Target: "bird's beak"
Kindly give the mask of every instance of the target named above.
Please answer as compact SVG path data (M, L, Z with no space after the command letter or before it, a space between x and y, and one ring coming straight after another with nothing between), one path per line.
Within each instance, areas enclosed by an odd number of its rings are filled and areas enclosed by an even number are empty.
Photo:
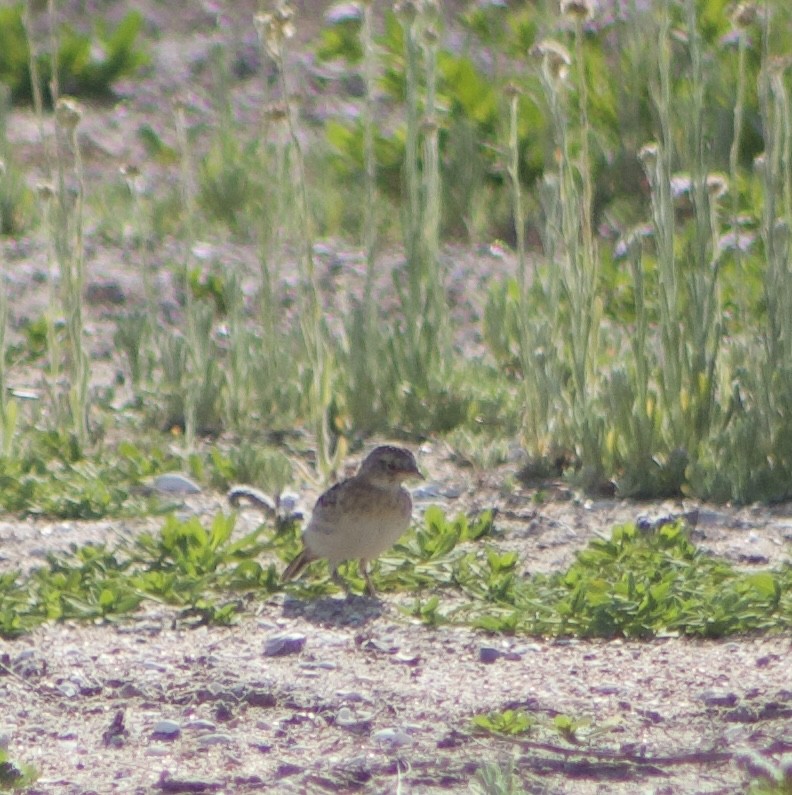
M407 474L421 480L425 480L425 476L421 473L416 464L416 466L408 470L407 469Z

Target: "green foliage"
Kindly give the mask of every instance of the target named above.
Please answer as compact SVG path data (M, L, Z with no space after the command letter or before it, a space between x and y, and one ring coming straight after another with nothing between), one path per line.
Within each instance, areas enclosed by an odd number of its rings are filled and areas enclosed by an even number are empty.
M7 135L10 110L10 90L0 82L0 235L17 235L23 232L28 224L32 211L33 198L31 192L25 183L25 177L18 164L14 149ZM0 31L2 28L2 9L0 9Z
M473 731L506 736L523 735L540 731L545 734L559 735L570 743L580 743L587 736L608 731L611 727L607 724L594 728L591 720L558 713L550 719L534 715L524 710L510 708L472 716L471 723Z
M249 233L251 225L251 213L256 209L264 191L257 177L263 170L257 141L243 145L233 129L222 129L206 154L201 160L198 167L198 199L199 205L208 218L220 221L236 234Z
M197 621L224 624L231 623L241 607L240 598L228 598L228 593L271 592L280 586L274 566L264 567L253 558L273 544L262 540L264 526L243 537L233 538L234 517L218 514L209 528L204 528L195 517L183 522L169 516L159 534L145 533L110 550L104 545L75 546L69 554L50 555L46 567L35 570L26 579L12 572L0 575L0 635L9 637L29 631L42 621L65 619L113 619L134 612L143 601L152 600L179 607L183 615Z
M132 75L149 61L137 41L143 20L141 13L130 11L113 30L101 19L96 20L90 33L79 32L67 24L61 25L58 34L59 47L57 57L60 85L63 92L71 95L100 97L110 95L113 84L123 77ZM14 100L30 100L32 95L29 61L29 43L23 20L23 3L0 9L0 81L9 86ZM37 60L43 89L47 94L51 75L51 56L44 46Z
M279 494L292 482L293 476L292 464L286 455L277 449L267 448L246 441L232 447L226 454L215 448L209 452L209 461L211 472L211 481L216 487L224 489L235 483L253 484L271 494Z
M11 456L0 457L0 507L8 512L76 519L95 519L110 515L130 516L163 511L163 506L156 497L147 495L142 486L150 476L180 467L180 461L154 446L144 450L129 442L121 442L116 450L88 459L83 457L73 435L53 431L37 432L29 430L25 436L23 449Z
M342 17L321 30L316 50L317 57L321 60L326 61L341 59L351 64L357 64L362 60L363 52L360 41L360 33L361 25L360 14L356 13Z
M434 591L416 598L407 610L427 624L462 623L490 632L589 637L652 637L667 633L713 638L748 632L782 630L792 628L792 567L746 573L696 548L679 525L666 526L651 534L641 534L634 526L615 527L610 539L592 541L565 572L527 578L519 574L518 554L494 545L492 516L487 512L477 517L448 519L436 507L427 511L426 523L379 560L372 575L379 590ZM243 537L234 537L234 517L218 514L207 529L195 517L184 521L168 517L159 533L144 533L109 550L104 544L74 547L69 555L50 555L47 565L25 578L14 572L0 575L0 633L6 637L26 632L42 621L65 618L111 618L133 612L146 598L168 603L203 622L228 623L242 607L243 601L228 594L270 593L281 588L276 564L262 564L255 559L267 551L289 561L299 551L298 528L289 523L267 540L264 525ZM306 599L336 591L325 570L321 578L302 578L286 587ZM551 729L569 738L590 733L588 723L557 715ZM516 712L480 727L512 734L530 727ZM351 564L342 573L359 585ZM446 591L456 592L448 601Z
M484 732L510 736L529 733L535 728L537 721L533 716L522 710L507 709L474 716L471 720L472 728Z
M630 525L615 528L610 539L592 541L566 572L525 578L517 576L517 555L487 547L475 552L444 545L443 554L414 569L425 585L456 585L470 600L464 607L450 607L437 600L429 608L419 599L412 608L413 615L429 617L430 623L461 621L491 632L525 632L538 635L596 637L651 637L667 633L706 637L719 637L746 632L782 629L792 626L792 600L788 597L792 576L792 567L786 566L774 571L743 573L724 560L705 554L691 543L681 525L667 526L652 534L643 534Z
M35 782L38 777L38 773L32 766L26 765L21 766L10 760L8 753L4 748L0 748L0 791L21 792L31 787Z
M527 791L523 788L520 775L516 772L514 762L505 765L490 763L483 765L477 770L476 775L471 784L471 792L477 795L527 795Z

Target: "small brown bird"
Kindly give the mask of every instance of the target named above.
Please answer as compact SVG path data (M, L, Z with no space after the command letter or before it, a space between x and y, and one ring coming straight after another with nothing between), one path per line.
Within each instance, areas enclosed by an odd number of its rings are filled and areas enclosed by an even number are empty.
M309 523L302 534L304 548L283 573L282 580L287 581L297 576L308 563L323 558L328 560L334 581L347 588L336 571L342 561L357 559L366 584L365 592L372 597L375 593L367 568L368 562L393 545L409 526L412 509L412 498L402 484L409 477L423 478L412 453L406 449L393 446L379 446L368 455L354 476L337 484L320 496L316 503Z

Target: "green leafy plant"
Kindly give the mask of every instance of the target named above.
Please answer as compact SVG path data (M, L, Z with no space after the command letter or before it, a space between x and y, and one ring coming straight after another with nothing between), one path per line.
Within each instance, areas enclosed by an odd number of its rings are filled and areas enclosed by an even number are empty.
M0 504L6 511L31 515L45 515L69 518L94 519L109 515L134 515L163 512L163 502L144 488L149 477L181 467L181 462L155 446L149 446L145 450L129 442L121 442L114 451L106 451L89 459L84 457L74 435L54 432L39 432L28 430L20 450L0 458Z
M33 195L26 185L24 175L19 165L12 145L8 139L8 123L11 106L9 89L0 82L0 235L17 235L23 232L30 222L33 208Z
M483 765L476 771L476 775L471 784L471 791L477 795L526 795L527 791L523 788L523 783L515 768L514 761L510 759L509 763L504 764L488 763Z
M26 765L21 766L11 760L6 750L0 747L0 791L21 792L31 787L35 782L38 777L38 773L32 766Z
M496 711L474 716L470 721L474 729L490 733L510 736L529 733L534 730L537 724L536 718L523 710L508 709L503 711Z
M241 593L276 591L281 586L274 565L264 566L254 560L262 551L285 546L296 547L296 535L289 527L281 528L282 536L273 541L263 541L264 526L243 537L233 538L234 517L219 514L207 529L195 518L182 522L172 517L167 518L159 534L147 533L121 542L113 549L95 543L73 548L70 553L49 555L45 566L24 577L17 573L4 573L0 578L0 635L10 637L27 632L43 621L69 618L114 620L135 611L143 601L152 600L179 608L182 617L209 623L229 624L242 607Z
M123 77L132 75L149 61L138 40L143 21L141 13L131 11L111 30L101 17L95 21L90 32L80 32L64 22L58 30L57 60L60 84L67 93L77 96L106 96L112 93L113 84ZM35 24L24 25L25 3L19 3L0 9L0 81L9 86L14 100L28 100L32 99L29 50L30 46L29 36ZM51 78L51 55L45 47L37 56L37 64L44 86L48 86ZM30 24L39 20L28 20Z
M650 637L666 633L717 638L745 632L781 630L792 625L792 603L788 595L792 567L743 574L726 561L704 553L691 543L682 525L668 525L647 535L630 525L615 528L610 539L592 541L566 572L525 578L517 575L517 556L485 545L472 550L446 543L442 556L413 567L424 585L459 587L469 600L465 605L435 602L429 612L421 599L414 604L411 612L419 617L428 612L432 625L442 621L470 624L491 632L592 637Z

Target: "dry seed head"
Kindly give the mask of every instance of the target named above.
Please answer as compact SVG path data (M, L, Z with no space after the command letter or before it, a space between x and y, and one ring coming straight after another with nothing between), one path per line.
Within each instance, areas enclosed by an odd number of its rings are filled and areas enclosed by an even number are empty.
M407 23L414 21L418 15L419 11L418 4L415 0L402 0L394 4L394 9L395 13L403 18Z
M659 145L654 142L646 143L639 151L637 156L647 170L653 168L656 163L659 156Z
M267 121L274 122L284 122L288 117L288 110L286 105L282 103L272 103L264 108L264 117Z
M439 40L439 34L437 30L434 26L429 26L424 30L423 35L425 43L430 46L437 44Z
M740 29L745 29L749 27L756 21L758 13L755 4L750 2L741 2L736 7L732 15L732 22L735 28Z
M124 178L128 180L134 180L138 178L141 173L139 167L134 164L128 163L120 166L119 171Z
M587 21L593 16L595 9L595 3L591 0L561 0L560 9L562 15L577 21Z
M65 130L70 131L75 130L79 123L82 116L82 109L79 103L74 99L70 97L63 97L57 100L55 111L55 116L57 124Z
M38 182L35 188L38 198L45 203L51 201L55 196L55 190L51 183L45 182Z
M434 117L428 116L424 118L421 124L421 130L425 135L429 135L433 134L437 132L439 128L437 121Z
M706 177L706 188L709 196L715 199L722 198L728 191L728 182L726 176L720 173L712 173Z
M512 99L515 97L519 96L522 92L519 86L515 82L511 81L504 86L503 93L507 99Z
M293 21L293 9L285 2L279 2L271 13L259 13L254 18L254 23L260 40L271 56L278 57L282 51L283 43L294 37L295 31Z
M571 64L571 57L565 47L556 41L550 39L546 39L536 44L532 49L532 54L541 59L543 69L547 77L554 81L563 82L568 75Z

